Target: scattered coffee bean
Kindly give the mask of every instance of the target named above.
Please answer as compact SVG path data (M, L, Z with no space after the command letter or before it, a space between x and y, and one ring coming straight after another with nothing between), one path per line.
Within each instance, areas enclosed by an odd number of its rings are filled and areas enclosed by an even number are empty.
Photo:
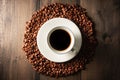
M27 22L26 23L26 28L24 36L24 38L23 43L24 41L23 50L25 51L27 58L32 65L34 70L35 70L40 73L51 76L55 77L66 76L82 70L85 69L85 65L92 60L95 50L97 43L97 41L95 37L95 29L93 28L93 24L91 20L90 20L86 14L86 13L85 9L78 5L73 5L65 4L55 3L44 7L41 9L35 12L32 16L31 20ZM36 41L36 37L39 29L47 20L54 18L56 18L57 17L65 18L69 19L75 23L76 23L77 27L78 25L80 30L81 30L83 42L82 41L82 46L79 53L76 57L69 61L64 63L56 63L48 60L39 52Z

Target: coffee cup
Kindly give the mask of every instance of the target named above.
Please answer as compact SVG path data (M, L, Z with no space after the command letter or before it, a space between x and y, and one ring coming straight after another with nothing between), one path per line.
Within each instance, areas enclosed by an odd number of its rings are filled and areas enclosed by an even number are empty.
M42 55L47 58L47 59L51 61L61 63L59 62L64 62L68 61L72 59L79 53L82 43L82 38L80 30L76 24L70 20L65 18L55 18L51 19L47 21L43 24L38 32L37 38L37 42L38 48Z

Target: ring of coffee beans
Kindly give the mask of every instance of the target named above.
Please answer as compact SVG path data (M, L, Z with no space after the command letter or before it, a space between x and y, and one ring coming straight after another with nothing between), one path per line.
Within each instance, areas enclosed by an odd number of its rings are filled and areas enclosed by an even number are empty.
M44 7L41 9L35 12L32 16L31 20L26 23L26 28L24 36L24 38L23 43L24 41L23 50L25 51L27 58L32 65L34 69L35 70L40 73L51 76L56 77L62 76L66 76L72 74L81 70L85 69L85 65L93 58L93 54L94 54L97 42L96 38L95 37L95 32L94 30L92 21L90 20L86 14L86 13L85 9L78 5L73 5L65 4L55 3ZM39 52L36 41L36 37L39 29L46 21L50 19L54 18L57 17L66 18L72 20L78 26L81 31L83 40L81 49L79 53L76 57L71 60L67 62L61 63L56 63L48 60Z

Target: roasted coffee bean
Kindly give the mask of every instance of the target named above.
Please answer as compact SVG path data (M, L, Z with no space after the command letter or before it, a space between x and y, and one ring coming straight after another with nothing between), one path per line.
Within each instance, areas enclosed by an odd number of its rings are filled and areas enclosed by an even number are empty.
M65 4L56 3L52 4L49 4L49 5L42 8L33 13L31 20L27 21L26 24L25 32L24 37L23 44L24 42L23 49L25 51L27 58L32 65L34 70L35 70L39 73L45 74L53 77L66 76L72 74L81 70L85 69L85 65L92 60L94 52L95 52L96 44L97 46L97 41L95 37L95 31L93 27L93 23L88 17L84 8L83 8L79 5L73 5ZM38 49L36 39L38 31L40 28L46 21L53 18L57 17L58 17L70 19L72 21L78 26L81 31L83 40L81 49L79 53L76 57L69 61L64 63L56 63L48 60L42 55Z

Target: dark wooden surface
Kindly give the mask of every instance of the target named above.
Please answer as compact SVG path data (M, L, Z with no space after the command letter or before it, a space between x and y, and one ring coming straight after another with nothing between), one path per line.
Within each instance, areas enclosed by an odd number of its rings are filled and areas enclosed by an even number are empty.
M0 0L0 80L120 80L120 0ZM91 63L87 65L87 69L86 70L70 76L58 78L58 79L53 78L39 74L38 74L32 69L31 64L29 64L26 58L24 53L21 48L22 48L23 41L22 43L25 26L25 22L29 20L30 19L33 12L39 9L43 6L47 4L53 3L56 2L74 4L79 4L86 8L89 16L91 16L92 20L94 21L97 32L97 37L99 42L94 59Z

